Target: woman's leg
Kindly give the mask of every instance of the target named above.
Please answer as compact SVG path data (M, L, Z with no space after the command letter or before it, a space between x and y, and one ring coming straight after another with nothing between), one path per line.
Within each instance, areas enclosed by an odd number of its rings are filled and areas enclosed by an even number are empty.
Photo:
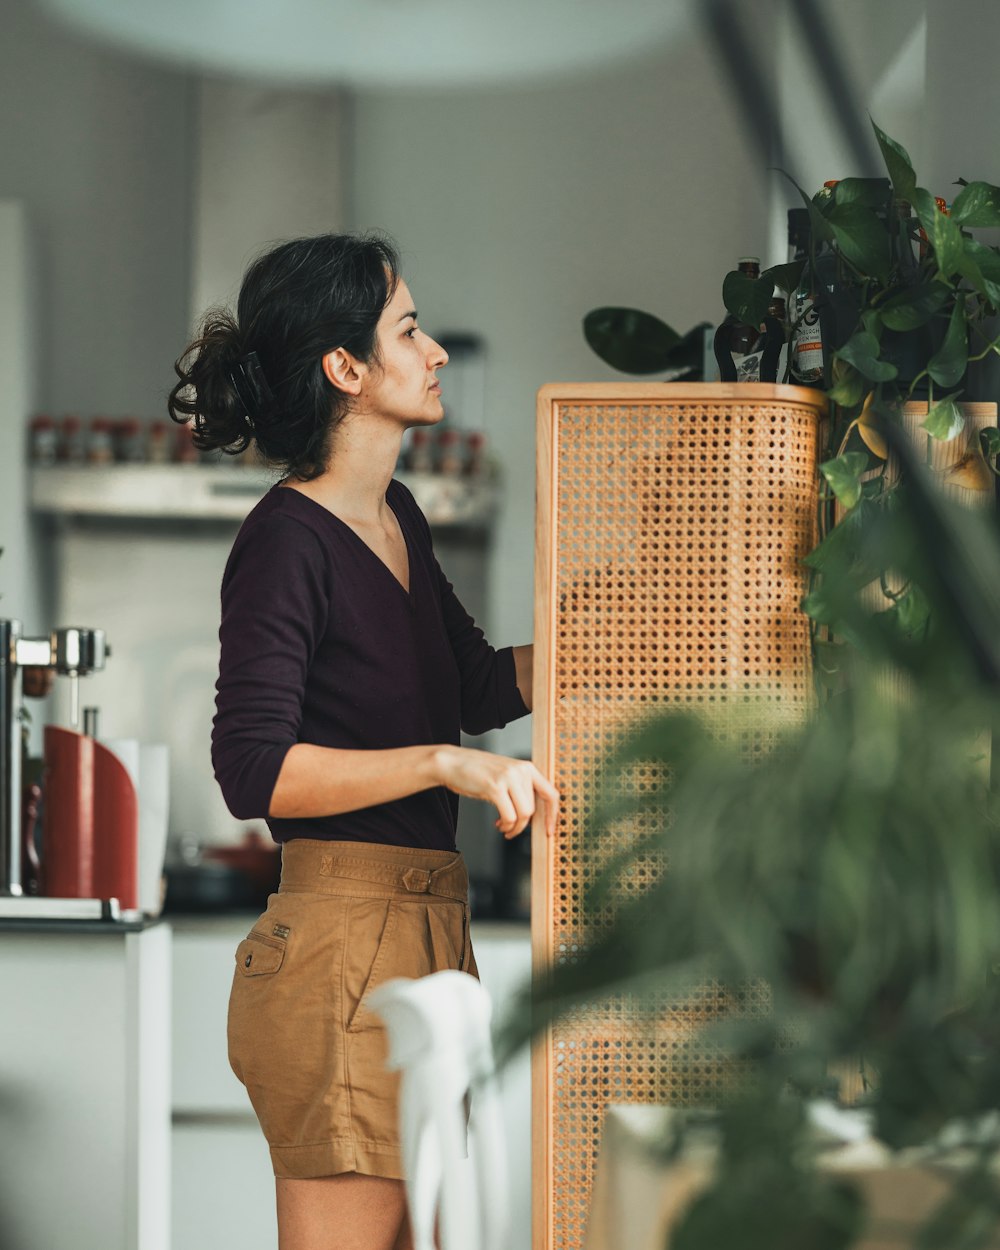
M402 1222L394 1244L392 1250L414 1250L411 1229L408 1212L404 1209Z
M279 1250L396 1250L405 1213L405 1190L403 1181L354 1173L347 1173L334 1176L304 1180L276 1178L276 1186Z

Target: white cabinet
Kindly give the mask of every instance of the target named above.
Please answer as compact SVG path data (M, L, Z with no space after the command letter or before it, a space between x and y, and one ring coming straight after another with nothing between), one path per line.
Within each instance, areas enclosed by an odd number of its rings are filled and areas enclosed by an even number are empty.
M0 1245L15 1250L167 1250L169 1243L170 1156L169 1065L170 932L163 924L136 931L68 925L63 928L0 927L0 1201Z
M229 1068L226 1045L226 1014L236 946L253 924L252 915L208 918L173 918L173 1166L172 1221L174 1250L214 1250L221 1245L239 1246L241 1250L274 1250L277 1244L273 1178L267 1148L242 1086ZM523 1250L530 1245L530 1066L526 1052L505 1068L500 1082L507 1138L511 1220L510 1250ZM498 1016L530 974L530 938L527 924L473 922L472 937L481 979L492 995Z

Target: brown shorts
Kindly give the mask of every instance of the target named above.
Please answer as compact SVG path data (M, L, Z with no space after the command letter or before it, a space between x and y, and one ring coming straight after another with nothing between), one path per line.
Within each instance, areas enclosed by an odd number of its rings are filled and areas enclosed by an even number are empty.
M397 1116L399 1074L386 1070L387 1038L379 1017L366 1006L370 991L396 976L415 978L445 969L459 969L478 976L469 936L468 877L460 853L296 838L283 846L280 888L238 948L228 1016L229 1059L234 1072L245 1085L269 1146L276 1177L311 1178L351 1172L402 1179Z

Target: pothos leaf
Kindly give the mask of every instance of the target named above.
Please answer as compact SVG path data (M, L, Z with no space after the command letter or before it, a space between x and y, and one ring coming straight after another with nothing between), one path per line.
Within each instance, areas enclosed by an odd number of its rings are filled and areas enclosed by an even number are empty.
M994 477L984 458L978 440L973 439L965 455L947 470L943 478L944 484L982 493L992 493L994 488Z
M726 274L723 284L723 301L727 311L746 324L757 326L765 319L774 288L774 281L761 275L757 280L737 271L732 271Z
M1000 308L1000 254L996 250L970 238L963 238L963 255L960 265L960 271L978 291L988 299L996 308Z
M952 204L951 215L953 220L970 227L991 227L1000 226L1000 187L981 181L975 181L965 185Z
M834 360L833 387L826 393L829 400L843 408L851 408L860 402L864 394L865 382L860 373L850 365L840 360Z
M1000 451L1000 429L993 427L988 427L979 432L980 442L985 456L996 456Z
M837 245L843 255L863 273L885 282L888 275L890 264L889 236L883 224L872 210L856 203L834 204L826 216L833 230Z
M940 441L947 442L958 436L965 427L965 418L955 398L947 397L930 409L921 426L930 435Z
M942 387L953 387L960 381L966 370L968 362L968 329L966 321L964 305L961 299L956 299L944 340L940 348L928 362L927 370L932 379Z
M854 366L862 375L872 381L879 382L893 380L897 375L897 369L895 365L879 359L879 343L875 335L866 330L862 330L852 336L835 354L839 358Z
M848 452L820 465L820 470L833 491L838 501L848 510L852 509L861 497L861 475L868 470L868 457L862 452Z
M916 634L926 628L930 615L929 605L926 597L919 587L911 583L906 590L895 602L891 610L895 614L897 626L904 635Z
M924 325L950 299L950 290L938 281L904 290L893 296L881 307L881 321L887 328L898 331L908 331Z
M961 269L964 249L960 227L952 218L938 208L934 199L926 189L916 187L911 197L914 208L926 234L941 276L947 280Z
M911 200L916 181L916 177L910 158L904 148L872 122L873 127L897 198Z
M874 391L870 391L867 396L858 419L858 432L863 441L870 451L884 461L888 456L888 448L884 437L875 420Z

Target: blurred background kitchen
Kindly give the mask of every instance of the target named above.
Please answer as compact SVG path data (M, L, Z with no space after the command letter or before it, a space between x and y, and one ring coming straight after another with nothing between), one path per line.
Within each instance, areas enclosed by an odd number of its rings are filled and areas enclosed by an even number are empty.
M535 391L545 382L620 378L585 346L580 319L599 304L645 307L678 329L722 319L721 278L747 252L769 264L785 260L785 213L796 193L771 167L780 164L812 191L830 177L879 172L875 145L853 132L837 90L906 145L927 186L946 189L960 174L997 180L995 130L1000 7L985 0L762 0L750 8L713 0L573 4L513 5L495 13L459 2L283 4L274 27L248 2L228 24L213 4L117 7L108 0L3 0L0 83L0 616L19 619L32 637L64 624L104 629L113 651L105 668L84 679L81 703L99 709L101 736L167 744L169 756L168 863L180 870L241 842L249 826L230 817L210 775L209 746L216 666L219 580L240 518L271 480L260 467L198 462L175 427L162 428L173 363L208 305L233 298L246 262L269 240L322 231L384 228L398 240L424 327L451 344L453 362L442 374L449 438L409 449L403 471L423 480L440 560L495 645L528 641L532 634ZM525 920L523 847L504 848L488 809L464 801L460 840L476 883L479 920ZM174 1144L211 1114L220 1133L245 1107L198 1092L178 1101L177 1047L199 1049L174 1023ZM32 705L31 750L41 751L40 726L71 719L65 681ZM530 719L486 737L484 746L515 755L530 755ZM174 1245L227 1244L183 1230L190 1202L173 1196ZM207 946L174 946L174 963L205 964ZM174 1153L174 1172L197 1178L203 1155ZM810 44L820 22L836 58L826 66ZM174 927L230 951L230 933ZM204 999L217 1004L228 963ZM871 168L859 167L858 143L869 145Z

